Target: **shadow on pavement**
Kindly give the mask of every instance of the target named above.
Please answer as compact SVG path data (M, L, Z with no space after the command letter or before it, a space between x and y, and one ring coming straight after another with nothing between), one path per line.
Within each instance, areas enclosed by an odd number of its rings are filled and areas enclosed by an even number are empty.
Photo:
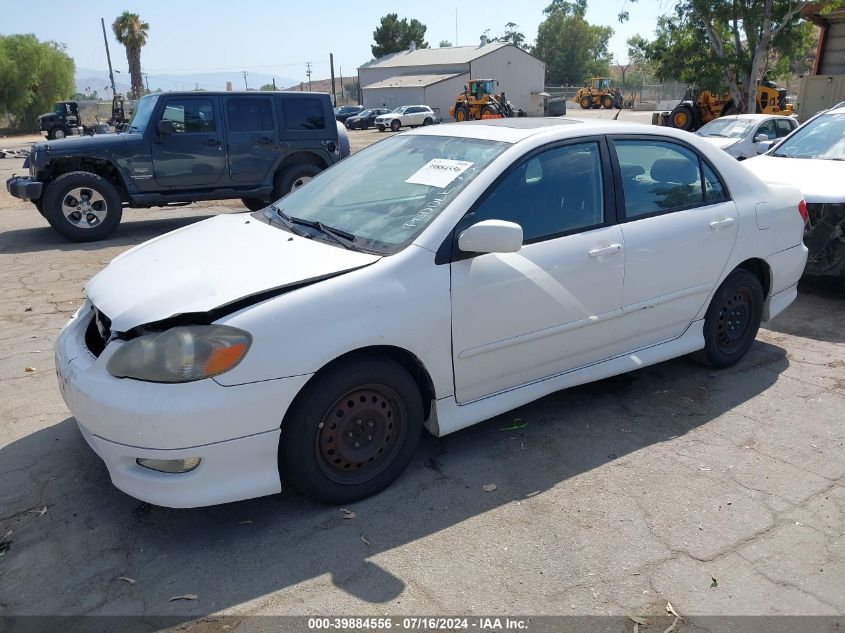
M798 288L798 299L782 314L769 323L765 323L765 328L777 332L826 342L845 343L845 278L837 277L805 277L801 279Z
M40 614L167 615L190 620L266 596L327 574L336 588L367 603L380 604L397 599L410 581L399 567L389 570L379 564L382 552L415 546L416 542L513 502L523 502L574 477L655 444L679 437L766 391L789 365L784 349L759 341L736 368L713 372L683 358L559 393L444 438L425 437L407 472L385 492L347 507L357 516L346 520L339 508L314 504L295 492L203 509L177 510L149 506L113 489L104 466L83 441L71 417L0 449L1 536L9 531L0 563L0 599L6 615ZM564 497L548 522L582 511ZM197 593L198 600L169 602L170 597ZM284 602L283 612L297 612L297 603ZM498 489L485 494L481 486L494 481ZM416 553L417 575L427 565ZM461 551L446 553L460 565ZM527 426L512 430L516 418ZM119 575L135 580L134 584L118 580ZM535 508L535 519L548 514ZM326 595L327 609L336 602Z
M92 242L76 242L69 240L52 229L44 219L44 227L12 230L0 234L0 253L19 254L51 250L68 251L93 251L115 246L132 246L166 233L208 218L213 216L207 214L200 215L184 215L159 219L124 220L113 234L108 239Z

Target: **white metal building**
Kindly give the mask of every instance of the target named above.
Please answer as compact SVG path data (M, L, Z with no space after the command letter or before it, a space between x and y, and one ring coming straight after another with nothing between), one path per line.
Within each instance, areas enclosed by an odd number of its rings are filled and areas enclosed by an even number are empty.
M438 109L445 120L449 118L448 110L455 104L455 98L469 79L495 79L499 81L497 92L503 91L515 107L523 109L531 116L543 115L545 68L544 63L513 44L501 43L487 43L483 37L479 46L469 46L417 49L413 46L407 50L374 60L358 68L358 76L362 91L364 107L396 107L408 104L425 104Z

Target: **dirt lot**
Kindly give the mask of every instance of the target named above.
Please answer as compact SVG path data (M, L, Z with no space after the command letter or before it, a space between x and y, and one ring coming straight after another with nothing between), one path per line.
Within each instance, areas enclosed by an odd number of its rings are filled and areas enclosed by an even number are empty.
M211 614L664 614L667 601L693 624L701 615L845 614L845 289L839 282L803 283L797 303L762 332L748 356L734 369L713 372L682 358L581 388L566 391L442 439L426 437L408 471L387 492L349 507L357 516L350 520L337 508L315 505L294 492L207 509L170 510L141 503L112 488L104 466L85 444L57 391L52 352L53 341L71 312L81 304L83 283L127 247L208 216L241 210L238 204L204 204L176 210L126 211L121 229L107 242L83 245L67 242L51 231L32 206L13 199L0 191L0 615L43 614L172 615L187 621ZM354 132L354 148L387 135ZM18 161L0 160L0 177L19 169ZM169 601L183 594L196 594L196 600ZM498 485L494 492L481 491L488 482Z

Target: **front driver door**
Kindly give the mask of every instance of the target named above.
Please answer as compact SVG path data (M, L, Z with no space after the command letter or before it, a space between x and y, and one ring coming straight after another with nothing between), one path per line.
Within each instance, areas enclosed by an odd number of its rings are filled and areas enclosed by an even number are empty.
M214 97L165 97L163 107L157 119L153 124L151 149L156 183L161 186L179 189L189 189L214 186L224 175L226 159L223 143L222 125L220 121L218 99ZM171 134L160 134L155 127L160 119L172 121L175 132Z
M518 253L468 255L457 252L451 265L453 332L453 356L456 400L465 403L619 354L621 334L614 318L620 314L623 284L624 256L621 229L615 223L610 171L603 139L593 139L551 147L527 157L487 192L474 209L464 217L455 232L456 239L462 230L481 220L496 219L516 222L524 228L524 245Z

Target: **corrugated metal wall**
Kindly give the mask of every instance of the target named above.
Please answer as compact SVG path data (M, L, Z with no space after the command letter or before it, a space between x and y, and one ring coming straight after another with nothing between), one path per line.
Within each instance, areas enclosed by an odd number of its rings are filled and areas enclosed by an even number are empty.
M433 108L439 108L439 113L442 120L450 120L449 108L454 106L456 97L459 93L463 91L463 87L469 78L469 74L467 73L451 79L450 79L428 86L425 90L425 103Z
M819 75L841 75L845 74L845 22L836 22L830 24L825 35L823 56L820 60L819 71Z
M404 105L425 104L425 89L422 87L414 86L412 87L401 87L368 89L364 88L363 93L364 108L385 107L392 109Z
M470 66L471 79L493 78L499 80L499 91L504 90L508 99L518 108L529 110L529 102L528 95L533 92L540 92L544 91L545 69L545 64L527 53L513 46L506 46L472 62Z
M363 89L369 85L395 76L406 75L431 74L441 74L462 73L468 71L468 64L457 64L459 65L436 66L416 66L381 68L363 68L359 68L360 82Z
M821 110L827 109L845 100L845 74L839 75L809 75L802 78L797 102L798 120L803 123Z

